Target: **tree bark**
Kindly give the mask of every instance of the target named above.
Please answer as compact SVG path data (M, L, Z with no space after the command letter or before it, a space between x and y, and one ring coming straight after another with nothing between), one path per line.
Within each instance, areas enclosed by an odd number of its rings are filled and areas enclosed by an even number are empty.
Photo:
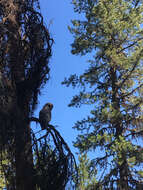
M30 129L28 124L24 118L20 121L19 119L19 124L17 121L16 132L16 141L15 145L16 153L15 157L16 167L16 190L26 190L28 189L35 190L34 176L33 157L31 143Z
M24 94L25 92L20 91L20 86L23 81L25 77L25 71L23 57L22 57L19 45L20 43L20 36L19 32L20 26L19 21L20 7L13 0L9 0L9 6L8 8L10 13L8 17L9 27L9 46L10 50L9 51L10 56L11 74L12 83L15 87L16 93L16 100L17 106L16 104L15 127L15 156L16 178L16 190L35 190L34 178L33 157L31 143L31 138L30 129L28 121L29 111L29 103L25 98Z

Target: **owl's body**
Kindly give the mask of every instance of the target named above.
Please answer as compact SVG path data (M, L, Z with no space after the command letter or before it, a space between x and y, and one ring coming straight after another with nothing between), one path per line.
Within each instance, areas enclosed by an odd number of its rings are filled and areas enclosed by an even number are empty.
M42 109L39 113L39 119L42 130L46 129L51 119L51 111L53 107L53 104L49 103L48 103L44 105Z

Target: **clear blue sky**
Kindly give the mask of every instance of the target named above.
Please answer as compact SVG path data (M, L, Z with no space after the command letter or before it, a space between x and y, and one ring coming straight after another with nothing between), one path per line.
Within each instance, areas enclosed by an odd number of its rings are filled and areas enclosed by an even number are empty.
M71 20L78 17L73 10L73 6L70 1L48 0L40 0L41 7L41 11L44 18L44 22L49 29L52 36L55 42L53 48L53 55L50 61L50 65L51 71L50 73L51 77L49 81L45 87L42 92L43 92L39 99L39 105L35 113L36 117L39 111L46 102L50 102L54 104L54 107L52 113L52 119L51 124L60 126L57 128L74 153L78 150L73 148L72 141L76 139L77 131L72 129L72 127L76 121L81 119L87 115L88 109L85 105L83 108L75 108L67 107L70 101L74 94L78 91L61 85L61 82L67 77L71 74L77 73L78 74L82 72L87 65L85 57L75 56L70 53L71 49L70 45L73 41L73 37L68 30L68 25L71 25Z

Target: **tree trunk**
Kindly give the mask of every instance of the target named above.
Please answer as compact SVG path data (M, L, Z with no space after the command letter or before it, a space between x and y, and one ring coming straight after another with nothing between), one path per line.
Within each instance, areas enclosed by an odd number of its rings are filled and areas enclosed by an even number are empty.
M27 120L28 120L29 112L29 102L26 101L24 94L25 92L19 90L22 83L25 78L25 71L23 58L21 54L21 50L19 49L20 39L20 33L19 35L20 28L19 17L20 13L20 9L19 4L15 4L13 0L9 0L9 5L8 10L9 8L10 13L8 17L9 23L9 48L11 71L11 76L12 82L15 87L16 93L16 101L17 105L15 119L15 156L16 178L16 190L35 190L34 177L33 159L31 143L31 138L29 124ZM15 112L15 110L12 111Z
M120 176L119 184L120 190L129 190L128 177L128 166L126 161L125 159L121 166L119 166L119 170Z
M111 67L110 71L112 84L112 103L114 110L118 111L117 112L117 114L116 119L115 117L112 124L113 126L113 128L115 128L115 136L120 142L120 136L124 135L123 134L122 118L119 118L118 113L120 113L120 106L118 94L117 77L116 72L116 68L112 67ZM123 163L120 165L118 165L119 171L119 177L120 175L119 184L119 190L127 190L129 189L128 180L128 166L126 160L126 154L122 153L122 157Z
M16 190L26 190L28 189L33 190L37 189L35 188L34 177L33 158L32 152L31 143L30 129L28 124L23 118L20 122L20 119L18 124L17 122L16 131L16 144L15 142L16 150L15 160L16 164Z

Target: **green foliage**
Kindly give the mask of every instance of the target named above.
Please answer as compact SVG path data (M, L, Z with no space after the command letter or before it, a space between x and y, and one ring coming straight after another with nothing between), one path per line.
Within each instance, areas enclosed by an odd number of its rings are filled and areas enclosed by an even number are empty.
M82 152L93 150L95 151L95 157L94 162L102 181L104 188L115 189L136 189L141 185L143 185L143 179L141 173L141 169L143 165L143 153L142 142L143 130L142 126L143 118L143 50L143 31L142 27L143 21L143 5L142 1L111 0L113 1L101 0L96 1L92 0L73 0L74 10L83 16L81 20L72 20L73 27L69 27L70 32L74 35L74 41L72 45L72 53L78 55L83 55L90 53L92 58L89 62L89 66L81 76L72 75L62 83L68 86L71 85L81 87L81 92L71 100L70 106L80 106L83 104L87 104L92 105L91 115L81 121L77 121L74 128L82 132L78 137L74 145Z
M15 188L15 180L14 178L15 174L14 167L12 166L10 161L9 158L8 152L7 151L2 153L1 154L0 169L0 190L7 189L7 190L12 189L14 190Z
M96 172L95 174L93 170L92 172L91 164L87 156L87 154L81 154L81 156L79 156L78 174L78 185L77 190L79 189L80 190L84 190L89 189L88 187L95 184L96 182Z
M0 168L0 189L4 189L5 187L5 181L4 174Z
M77 181L76 190L91 190L99 188L97 189L101 190L102 189L101 187L101 183L100 186L97 182L96 176L97 172L92 164L91 160L88 158L87 153L82 153L82 154L78 156L78 162L79 160L78 167L78 183L77 180L77 176L73 176L75 184ZM72 188L69 188L69 190L71 189L72 190Z

